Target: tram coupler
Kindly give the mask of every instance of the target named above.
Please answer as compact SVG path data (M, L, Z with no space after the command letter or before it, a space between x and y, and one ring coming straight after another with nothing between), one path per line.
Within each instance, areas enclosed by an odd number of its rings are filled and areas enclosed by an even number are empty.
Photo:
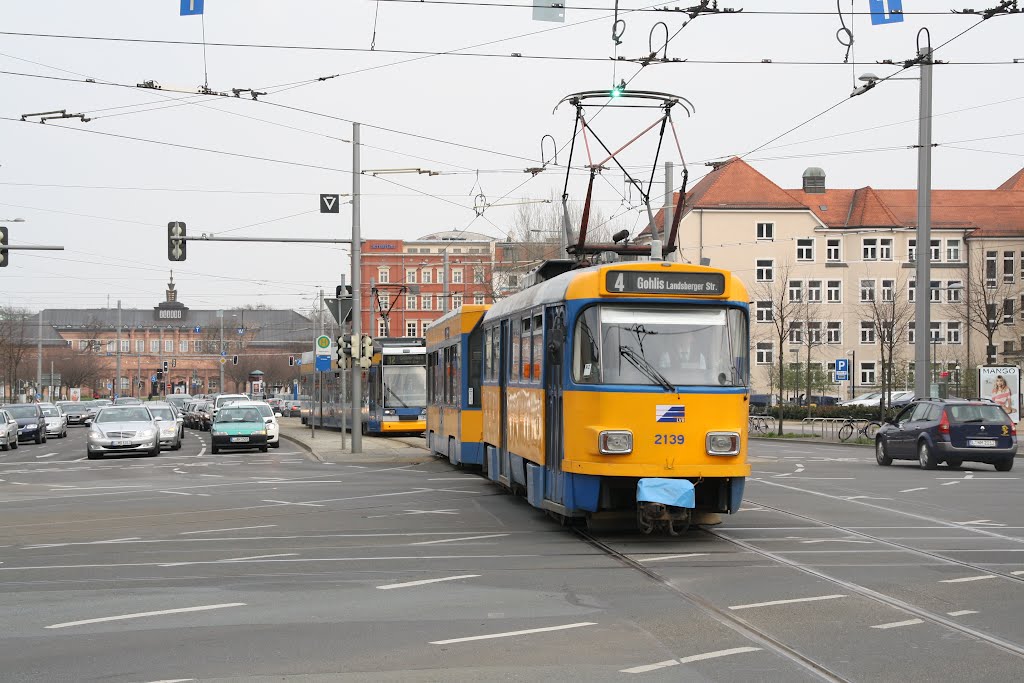
M686 532L690 524L691 513L690 509L666 505L661 503L645 502L639 502L637 512L638 525L643 534L649 534L662 529L672 536L676 536Z
M695 506L695 489L693 483L685 479L649 478L637 480L637 514L638 526L643 533L648 534L658 529L664 529L671 535L679 535L688 529L691 519L691 511Z

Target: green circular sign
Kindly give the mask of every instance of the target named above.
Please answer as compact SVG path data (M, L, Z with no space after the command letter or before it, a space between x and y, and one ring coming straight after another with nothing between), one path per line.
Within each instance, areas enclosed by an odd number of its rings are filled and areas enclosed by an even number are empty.
M316 340L316 346L321 349L329 349L331 345L331 340L329 336L321 335Z

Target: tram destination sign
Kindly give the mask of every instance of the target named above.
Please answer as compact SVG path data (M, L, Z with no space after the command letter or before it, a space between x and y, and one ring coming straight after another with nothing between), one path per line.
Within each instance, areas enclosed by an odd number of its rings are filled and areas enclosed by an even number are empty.
M706 272L669 272L659 273L647 271L623 271L611 270L606 272L606 290L612 293L671 294L684 295L717 296L723 295L725 291L725 278L722 273Z

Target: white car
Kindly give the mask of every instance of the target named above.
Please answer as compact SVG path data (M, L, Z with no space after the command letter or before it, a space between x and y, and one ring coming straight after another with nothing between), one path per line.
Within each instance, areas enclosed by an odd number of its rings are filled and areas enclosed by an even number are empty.
M52 404L40 404L46 423L46 430L47 436L53 436L59 438L64 438L67 436L68 426L67 418L61 409Z
M231 402L231 406L249 407L253 407L258 410L266 425L267 439L267 443L270 448L280 448L280 427L273 407L266 402L262 401Z
M214 417L221 408L230 403L242 402L251 403L252 401L248 396L241 394L223 394L216 397L214 401L213 413Z
M878 406L882 393L883 392L870 392L855 397L849 400L838 403L841 406Z
M0 451L6 451L10 449L16 449L18 446L18 434L19 428L17 420L11 416L4 410L0 408Z

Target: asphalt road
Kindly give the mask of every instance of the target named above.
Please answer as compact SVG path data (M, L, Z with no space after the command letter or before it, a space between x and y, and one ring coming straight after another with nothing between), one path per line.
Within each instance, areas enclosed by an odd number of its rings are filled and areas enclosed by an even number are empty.
M85 461L84 429L74 428L69 437L0 454L0 681L281 681L589 681L622 680L677 681L1011 681L1024 672L1024 498L1018 472L997 473L989 466L925 472L908 463L880 469L868 449L753 441L754 479L748 483L745 509L711 530L693 530L678 538L618 533L576 533L473 474L425 457L421 464L326 464L312 462L287 442L269 453L209 454L208 435L190 432L182 450L149 457Z

